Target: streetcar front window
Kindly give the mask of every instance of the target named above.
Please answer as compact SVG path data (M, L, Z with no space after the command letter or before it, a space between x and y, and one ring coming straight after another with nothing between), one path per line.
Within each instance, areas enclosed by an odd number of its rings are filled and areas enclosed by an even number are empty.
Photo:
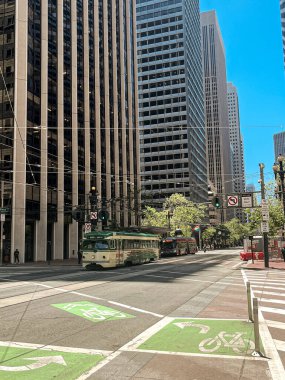
M166 250L172 250L176 248L176 242L172 241L174 242L162 242L161 249Z
M108 241L104 240L97 240L95 243L95 249L98 250L104 250L109 249L109 246Z

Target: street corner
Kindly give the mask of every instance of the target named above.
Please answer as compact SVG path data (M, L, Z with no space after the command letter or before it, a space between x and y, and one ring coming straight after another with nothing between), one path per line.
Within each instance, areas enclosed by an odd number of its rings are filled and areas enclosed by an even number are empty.
M96 323L106 321L111 321L125 319L135 318L135 316L118 310L87 301L80 301L78 302L74 302L59 304L52 304L51 306L61 310L83 318Z
M137 347L138 350L147 350L161 352L194 354L199 355L246 356L251 356L254 351L254 335L253 324L242 320L196 319L177 318L167 324Z
M30 344L25 347L25 344L18 344L22 348L15 347L17 344L10 344L8 341L6 347L1 341L0 354L0 376L1 380L12 380L16 378L19 380L59 379L75 380L84 373L94 367L105 358L107 354L99 352L70 348L58 348L58 350L37 347Z

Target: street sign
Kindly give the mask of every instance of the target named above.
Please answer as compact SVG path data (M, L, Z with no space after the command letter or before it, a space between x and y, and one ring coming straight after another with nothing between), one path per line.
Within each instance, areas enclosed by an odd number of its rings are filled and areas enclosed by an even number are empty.
M228 195L227 198L227 207L238 207L239 205L239 196L237 195Z
M267 221L268 223L269 219L269 212L267 211L262 211L262 219L263 221Z
M6 215L10 214L10 207L0 207L0 214L2 214Z
M253 206L253 200L252 193L246 193L241 195L241 206L244 208L252 208Z
M262 221L261 226L261 232L269 232L269 223L266 221Z
M84 230L85 228L85 233L90 233L92 231L92 227L91 223L85 223Z
M91 220L97 220L98 218L98 214L96 210L95 212L91 212L90 217Z

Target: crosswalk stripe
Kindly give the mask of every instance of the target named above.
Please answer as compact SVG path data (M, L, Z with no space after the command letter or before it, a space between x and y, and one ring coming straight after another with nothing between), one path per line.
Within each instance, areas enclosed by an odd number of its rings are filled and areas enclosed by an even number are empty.
M276 281L272 280L274 281L268 280L264 281L260 280L254 280L250 281L251 284L255 283L259 284L260 283L267 285L271 284L274 285L278 285L282 287L285 287L285 283L278 281Z
M274 342L276 346L277 350L281 351L285 351L285 342L278 340L274 340Z
M280 329L285 330L285 323L277 321L270 320L266 320L266 324L270 327Z
M254 288L270 289L280 290L284 290L285 289L281 289L278 287L268 286L256 284L251 284L251 287Z
M257 294L272 295L280 297L285 297L285 293L281 294L283 293L271 292L263 291L255 290L254 293Z
M285 310L283 309L273 308L261 306L260 309L261 311L266 312L278 314L283 315L285 315Z
M260 302L273 303L281 304L285 305L285 301L284 300L270 299L259 297Z

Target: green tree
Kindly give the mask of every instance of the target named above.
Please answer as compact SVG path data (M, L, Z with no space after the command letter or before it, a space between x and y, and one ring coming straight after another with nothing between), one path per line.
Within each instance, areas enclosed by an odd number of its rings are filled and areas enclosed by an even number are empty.
M247 225L242 224L240 220L236 218L233 219L225 223L224 226L228 229L229 233L228 240L231 245L236 245L240 243L244 237L249 235L249 229Z
M169 211L171 212L170 225L171 230L173 235L175 229L179 227L182 231L184 235L191 235L192 231L191 224L200 224L205 217L206 206L199 204L195 204L191 201L187 200L182 194L174 194L165 200L163 207L163 211L158 211L151 207L146 207L144 214L143 225L146 226L168 227L169 223Z

